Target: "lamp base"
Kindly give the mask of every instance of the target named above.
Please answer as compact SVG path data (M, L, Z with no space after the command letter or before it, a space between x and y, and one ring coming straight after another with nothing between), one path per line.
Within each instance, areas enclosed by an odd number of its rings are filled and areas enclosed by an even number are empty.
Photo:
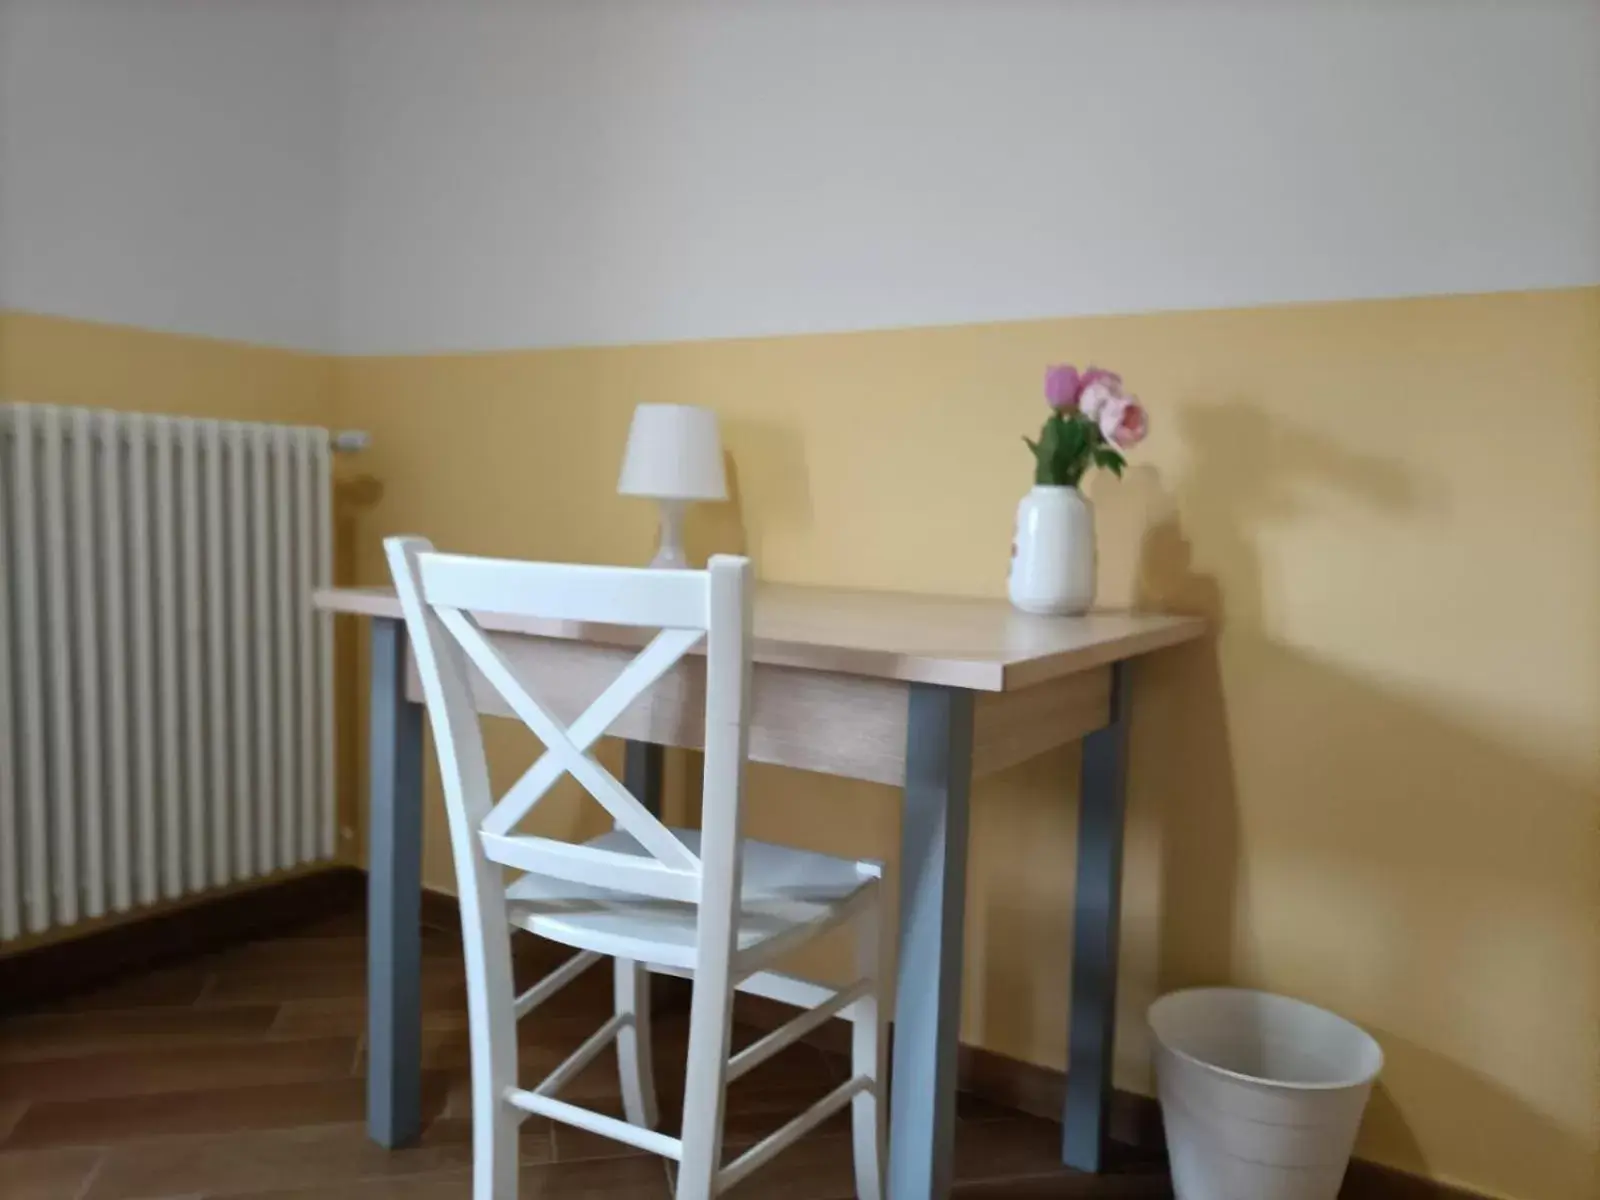
M683 525L687 502L682 500L660 499L659 503L661 515L659 547L649 566L653 569L687 569L688 563L683 544Z

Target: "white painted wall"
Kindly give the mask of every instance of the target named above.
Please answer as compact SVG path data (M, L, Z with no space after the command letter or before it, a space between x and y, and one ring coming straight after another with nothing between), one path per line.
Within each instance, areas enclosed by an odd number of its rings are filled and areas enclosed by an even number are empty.
M10 232L10 221L7 203L7 164L11 156L8 151L11 123L8 119L8 90L6 86L6 66L10 57L8 46L11 40L14 15L13 0L0 0L0 311L6 307L6 284L8 276L7 257L13 236Z
M1600 282L1600 4L1592 0L729 0L349 0L344 42L340 346L362 352L614 342L1567 285Z
M290 346L381 352L631 341L1600 283L1600 0L519 0L0 0L0 305Z
M334 324L334 238L337 225L337 6L324 0L9 0L0 45L0 305L55 314L302 348L329 348Z

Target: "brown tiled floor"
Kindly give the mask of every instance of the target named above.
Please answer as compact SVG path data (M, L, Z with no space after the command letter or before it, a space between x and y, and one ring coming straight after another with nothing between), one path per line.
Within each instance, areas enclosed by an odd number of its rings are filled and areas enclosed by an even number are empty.
M416 1147L389 1153L367 1141L363 1126L363 941L359 914L351 912L285 937L245 945L192 963L163 967L35 1013L0 1020L0 1200L465 1200L470 1178L466 1027L458 945L446 934L428 933L424 966L426 1132ZM1171 1193L1156 1169L1094 1179L1063 1171L1056 1162L1059 1127L962 1098L955 1158L961 1198L1164 1197ZM532 1118L523 1126L521 1200L669 1200L672 1177L663 1161L575 1129ZM727 1139L730 1151L753 1143L842 1081L844 1065L813 1047L797 1045L741 1079L730 1091ZM752 1200L840 1200L853 1194L847 1119L843 1113L752 1176L734 1195ZM525 1078L536 1079L578 1045L610 1011L610 983L603 971L582 978L523 1023L522 1066ZM685 1046L685 1020L672 1013L656 1018L657 1076L666 1127L676 1128ZM620 1115L614 1060L607 1054L573 1083L566 1095ZM531 980L553 960L531 940L519 946L519 972Z

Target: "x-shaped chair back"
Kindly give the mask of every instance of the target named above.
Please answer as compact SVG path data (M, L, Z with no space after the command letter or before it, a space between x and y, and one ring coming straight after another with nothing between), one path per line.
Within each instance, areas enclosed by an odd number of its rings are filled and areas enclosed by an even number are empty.
M701 900L704 864L592 754L592 747L636 700L703 640L707 643L706 779L703 840L736 841L748 677L748 563L742 559L714 559L707 571L641 569L511 561L439 554L423 539L392 539L389 553L412 638L412 649L429 701L455 841L458 812L465 837L478 840L488 860L577 882L625 888L661 899ZM656 635L574 722L564 725L519 665L510 661L480 625L473 613L660 629ZM646 854L581 846L513 831L565 773L573 776ZM546 748L543 754L497 802L493 797L471 683L473 667Z

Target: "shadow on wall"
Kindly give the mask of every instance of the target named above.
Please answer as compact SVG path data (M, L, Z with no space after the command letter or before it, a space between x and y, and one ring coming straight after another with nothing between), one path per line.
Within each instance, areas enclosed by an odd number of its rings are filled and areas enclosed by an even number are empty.
M1164 747L1161 759L1182 766L1182 778L1163 790L1156 809L1129 801L1136 811L1158 813L1163 826L1161 865L1163 885L1161 989L1236 979L1237 898L1240 881L1238 801L1222 657L1242 642L1265 640L1265 569L1255 538L1267 525L1290 522L1302 513L1302 490L1319 485L1354 495L1381 509L1398 512L1414 504L1416 492L1406 472L1378 456L1358 455L1320 437L1276 423L1261 409L1238 401L1190 408L1179 413L1182 443L1191 451L1189 465L1168 497L1153 468L1136 467L1116 495L1101 502L1114 513L1132 504L1144 528L1132 581L1111 582L1136 608L1199 614L1212 620L1217 637L1158 656L1141 669L1140 693L1154 687L1158 703L1138 706L1134 737ZM1192 525L1203 548L1203 569L1184 521ZM1145 756L1134 756L1136 792Z
M814 518L804 443L799 430L770 421L735 417L722 420L721 430L726 448L724 458L729 497L725 503L691 505L686 523L686 545L691 565L700 565L712 554L745 554L752 559L759 579L762 575L763 549L767 540L783 541L809 529ZM760 521L754 525L746 523L745 512L760 513ZM743 474L738 467L739 461L746 465Z
M745 503L737 464L731 452L726 450L723 457L728 496L726 501L719 503L702 503L691 505L686 514L684 540L690 566L701 566L712 556L718 554L749 555L749 541L744 521Z
M1547 1009L1542 993L1575 963L1545 961L1549 975L1518 969L1528 952L1503 941L1508 916L1559 948L1574 919L1573 899L1540 882L1582 874L1553 868L1562 856L1581 859L1592 801L1585 787L1382 681L1288 641L1293 622L1270 620L1270 569L1260 542L1275 527L1308 515L1317 490L1347 495L1396 517L1425 503L1426 484L1381 457L1360 454L1280 424L1244 402L1192 408L1178 417L1189 463L1169 493L1149 467L1096 491L1103 549L1101 603L1200 613L1216 622L1217 638L1152 657L1138 670L1129 821L1156 823L1161 901L1154 931L1157 991L1228 982L1300 994L1366 1025L1366 1013L1411 1014L1404 1031L1374 1027L1388 1060L1364 1126L1360 1154L1425 1175L1428 1134L1444 1139L1453 1114L1469 1114L1485 1135L1474 1184L1527 1187L1529 1161L1541 1162L1552 1196L1580 1195L1595 1168L1584 1130L1565 1125L1450 1057L1449 1049L1516 1039L1493 1014ZM1510 1057L1505 1075L1534 1078L1538 1069ZM1518 796L1519 830L1506 828L1502 807ZM1536 1051L1548 1071L1564 1066L1548 1042ZM1252 766L1248 780L1238 778L1235 753Z
M1197 983L1235 981L1240 870L1238 794L1223 658L1241 643L1261 641L1265 624L1264 569L1255 538L1266 524L1290 521L1300 510L1299 491L1309 484L1337 488L1390 511L1407 507L1415 497L1405 474L1381 458L1355 455L1318 437L1275 424L1265 412L1242 401L1192 407L1179 413L1180 441L1189 451L1189 465L1169 493L1153 467L1135 466L1121 482L1104 481L1096 490L1101 555L1101 605L1198 614L1212 620L1217 636L1155 656L1140 664L1132 732L1137 745L1161 747L1160 753L1134 753L1129 802L1130 874L1141 843L1157 845L1151 871L1162 899L1153 920L1161 945L1131 948L1130 975L1153 977L1155 986L1137 998L1139 1009L1159 992Z

